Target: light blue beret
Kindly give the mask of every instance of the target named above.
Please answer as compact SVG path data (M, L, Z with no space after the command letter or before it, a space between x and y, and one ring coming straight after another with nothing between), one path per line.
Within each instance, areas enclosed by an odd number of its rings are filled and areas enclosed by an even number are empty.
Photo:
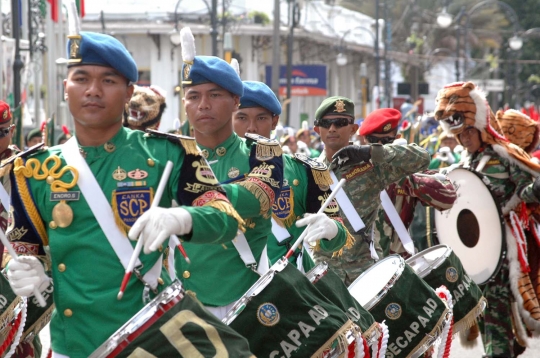
M90 32L80 32L81 38L69 38L67 45L68 61L68 67L80 65L96 65L105 66L113 68L125 77L132 83L136 83L138 79L138 70L135 61L122 43L113 37L105 34Z
M281 105L278 99L275 94L266 84L262 82L252 81L243 81L244 90L244 94L240 100L240 108L257 107L262 107L270 111L272 114L277 115L281 114Z
M197 85L207 83L214 83L232 93L241 97L243 94L243 85L239 76L230 64L220 58L213 56L195 56L192 64L184 63L182 74L182 83L184 87Z

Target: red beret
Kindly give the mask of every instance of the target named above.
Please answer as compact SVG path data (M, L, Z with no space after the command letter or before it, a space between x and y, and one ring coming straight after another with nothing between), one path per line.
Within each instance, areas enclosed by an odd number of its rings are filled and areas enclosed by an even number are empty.
M540 150L537 150L532 153L532 157L534 157L540 160Z
M6 102L0 101L0 124L2 124L6 123L10 121L12 117L9 105Z
M401 111L391 108L381 108L383 109L378 109L372 112L366 117L361 126L359 130L359 134L364 136L369 135L373 133L382 133L384 134L389 132L396 128L401 118Z

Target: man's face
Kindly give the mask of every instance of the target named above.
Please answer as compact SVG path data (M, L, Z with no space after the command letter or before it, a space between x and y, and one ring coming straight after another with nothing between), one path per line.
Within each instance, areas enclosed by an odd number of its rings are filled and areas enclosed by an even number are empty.
M477 151L481 148L482 143L479 130L473 127L469 127L459 134L459 138L462 144L467 150L471 155Z
M311 141L311 139L309 135L308 131L304 131L298 136L298 140L299 140L309 145Z
M239 97L213 83L206 83L185 88L185 96L183 100L188 119L193 127L195 132L199 132L208 135L213 135L221 132L222 128L232 131L231 120L233 112L237 110L239 103Z
M293 136L291 136L287 142L286 145L288 146L292 153L296 153L298 151L298 147L296 138Z
M42 137L40 136L36 136L31 138L27 141L27 145L29 148L33 146L42 142Z
M0 153L4 152L8 147L11 142L12 137L15 129L15 126L11 124L11 120L10 122L2 124L0 124L0 135L5 135L2 137L0 137Z
M453 151L457 144L457 142L455 138L445 138L441 141L440 146L441 147L448 147Z
M65 95L69 105L69 109L75 120L75 124L83 127L94 128L107 128L121 121L125 105L131 97L133 92L133 86L128 86L127 79L114 69L109 67L92 65L83 65L70 68L68 74L68 78L64 80Z
M343 115L335 114L327 114L319 121L319 125L314 128L316 132L320 135L322 141L325 145L327 147L334 151L336 151L348 145L350 137L358 130L358 125L354 124L351 124L352 118ZM344 120L345 117L347 121Z
M234 130L239 137L244 137L246 133L257 134L269 138L272 130L275 129L280 116L273 116L271 112L262 107L251 107L249 108L241 108L233 114L233 124Z
M364 144L378 144L376 143L385 144L390 144L396 139L400 138L402 136L399 134L397 134L397 129L396 129L389 133L372 133L368 135L364 136L361 136L361 143Z

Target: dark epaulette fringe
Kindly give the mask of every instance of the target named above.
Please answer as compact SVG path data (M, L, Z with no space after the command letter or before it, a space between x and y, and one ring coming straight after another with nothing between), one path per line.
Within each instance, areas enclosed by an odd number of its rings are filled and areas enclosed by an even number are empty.
M222 200L211 200L202 206L209 206L215 208L236 220L238 224L238 229L245 233L246 229L245 226L246 224L242 217L238 213L231 204L232 203Z
M275 157L280 156L282 155L282 151L281 147L277 144L275 145L263 144L259 143L257 143L256 152L256 157L259 158L271 158Z
M201 155L199 148L197 146L196 141L192 138L184 137L180 137L179 139L181 144L185 150L187 155Z
M315 183L319 186L329 187L333 182L333 181L328 170L324 170L324 171L312 169L311 170Z

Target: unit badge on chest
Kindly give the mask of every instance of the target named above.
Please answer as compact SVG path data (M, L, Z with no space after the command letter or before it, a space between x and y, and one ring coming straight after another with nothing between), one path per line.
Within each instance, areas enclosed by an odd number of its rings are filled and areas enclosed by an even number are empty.
M119 221L124 225L126 229L129 229L141 215L149 209L153 198L153 189L146 187L135 187L137 188L121 189L115 190L113 193L113 201L112 206L117 222Z

